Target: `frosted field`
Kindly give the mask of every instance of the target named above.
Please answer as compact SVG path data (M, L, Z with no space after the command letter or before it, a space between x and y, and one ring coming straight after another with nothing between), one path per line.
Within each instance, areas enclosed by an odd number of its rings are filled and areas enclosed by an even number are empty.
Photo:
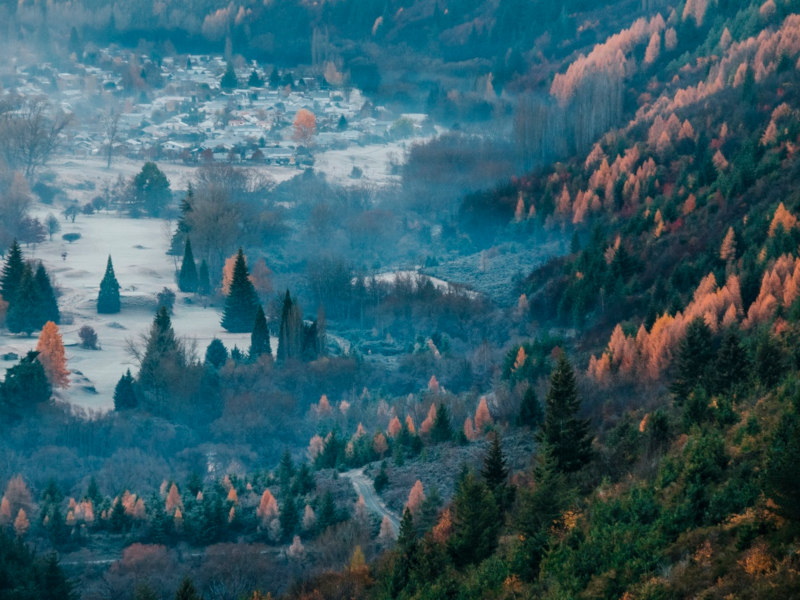
M74 224L62 221L62 231L54 236L53 241L22 248L24 256L41 260L61 294L59 304L63 321L73 321L60 327L66 348L68 367L72 372L70 388L56 391L59 397L73 404L93 410L113 409L113 390L120 376L129 368L135 374L139 367L126 350L129 339L140 343L141 335L148 331L154 316L156 295L165 285L177 293L172 323L177 335L196 342L197 354L202 357L209 342L216 336L230 349L235 344L244 349L249 346L249 334L230 334L221 329L219 307L204 308L199 304L185 304L184 299L192 296L178 292L174 274L180 263L165 254L171 233L169 223L159 219L129 219L113 215L79 215ZM116 275L121 287L122 311L114 315L97 315L96 300L109 253L112 257ZM36 345L38 333L29 338L15 336L3 331L0 335L0 354L14 352L21 356ZM85 324L92 326L98 334L100 351L79 348L78 329ZM76 231L83 237L72 244L62 241L61 234ZM2 373L16 362L0 360ZM51 207L39 206L33 214L47 214ZM64 261L61 255L65 250L68 256Z

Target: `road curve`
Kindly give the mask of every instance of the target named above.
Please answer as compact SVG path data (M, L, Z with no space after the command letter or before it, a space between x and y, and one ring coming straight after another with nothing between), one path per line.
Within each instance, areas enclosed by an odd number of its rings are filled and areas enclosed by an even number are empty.
M384 516L388 518L393 527L395 534L399 531L400 519L398 515L387 508L374 489L373 481L364 473L364 467L341 473L341 475L349 479L357 494L364 498L364 502L367 508L382 519Z

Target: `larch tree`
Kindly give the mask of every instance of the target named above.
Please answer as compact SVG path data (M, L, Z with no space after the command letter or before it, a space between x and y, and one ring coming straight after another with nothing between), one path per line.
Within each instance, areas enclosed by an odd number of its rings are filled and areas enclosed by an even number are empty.
M573 472L578 470L590 460L592 455L591 440L588 421L578 418L580 406L574 370L566 357L562 352L551 375L550 384L545 403L546 409L545 419L538 436L540 441L545 444L545 452L552 456L557 469L564 472Z
M47 321L43 327L39 337L36 350L39 354L38 359L41 363L50 382L53 387L58 387L65 388L69 386L69 372L66 366L66 357L62 337L56 324L51 321Z
M733 227L729 227L721 245L720 252L720 259L726 262L736 259L736 241Z
M477 433L481 434L485 433L487 429L493 425L493 420L489 411L487 401L485 396L482 396L476 411L474 422L476 431Z
M24 509L20 508L18 512L17 516L14 522L14 530L17 536L21 538L25 536L28 531L30 527L30 523L27 517L26 513Z
M111 257L109 254L105 273L101 282L97 302L97 311L101 314L112 314L120 312L121 308L120 293L119 294L120 286L115 276Z
M244 333L251 332L259 304L257 294L250 279L243 251L240 247L237 255L234 270L229 292L226 298L221 326L228 331L234 333Z
M416 515L425 499L425 495L422 483L418 478L410 491L405 508L410 511L412 515Z
M262 306L259 304L255 317L255 320L251 334L251 341L249 351L249 358L254 359L263 355L271 356L271 349L270 336L264 312Z
M187 236L185 243L184 254L178 278L178 287L181 292L192 293L196 292L198 288L199 280L197 269L192 250L191 241Z

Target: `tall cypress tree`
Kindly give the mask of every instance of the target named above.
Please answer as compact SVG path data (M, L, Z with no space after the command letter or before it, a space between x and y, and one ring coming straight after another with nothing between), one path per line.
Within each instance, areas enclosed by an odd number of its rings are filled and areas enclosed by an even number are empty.
M562 353L551 375L550 386L546 398L546 412L545 419L539 434L540 441L545 444L545 451L551 455L558 470L565 472L577 471L591 459L592 453L588 420L577 418L580 406L574 372L566 356Z
M249 352L250 359L254 359L264 354L271 355L271 348L269 332L263 308L259 304L256 314L253 330L251 334L251 342Z
M120 295L119 291L120 286L115 276L111 257L109 254L105 274L100 284L100 288L97 303L97 312L103 314L112 314L120 312L121 308Z
M16 291L21 281L24 270L24 263L19 245L15 238L9 250L7 259L0 276L0 293L6 302L13 303Z
M197 292L199 280L196 266L192 250L190 238L186 238L184 255L178 279L178 287L180 291L190 293Z
M277 357L278 361L290 359L299 359L302 352L302 346L304 338L304 330L301 313L298 304L291 298L288 288L284 298L281 314L281 322L280 324Z
M54 291L49 277L41 261L37 267L34 277L35 283L37 288L39 304L38 305L40 326L49 321L60 324L60 314Z
M234 333L242 333L251 332L259 304L257 294L253 285L249 279L249 275L242 249L240 248L235 261L233 275L229 292L226 298L223 317L220 325L228 331Z
M209 271L207 263L205 259L203 259L200 264L198 276L198 285L197 292L204 297L210 295L211 289Z
M6 317L6 327L13 333L24 332L29 337L36 328L41 327L40 318L40 299L37 286L30 265L25 264L23 268L23 275L14 293L15 299L11 304Z

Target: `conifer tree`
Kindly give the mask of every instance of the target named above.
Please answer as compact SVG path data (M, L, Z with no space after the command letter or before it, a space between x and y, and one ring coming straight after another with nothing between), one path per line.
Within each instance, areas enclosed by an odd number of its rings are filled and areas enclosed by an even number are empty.
M187 239L191 229L189 220L190 214L193 210L194 193L191 182L188 183L186 195L181 201L180 207L181 215L178 222L176 230L172 238L168 254L173 255L179 255L182 247Z
M181 292L192 293L197 292L199 280L196 266L192 250L190 238L186 238L184 255L178 279L178 287Z
M254 323L257 310L259 305L257 293L250 279L243 252L241 247L237 254L230 289L225 302L223 317L221 323L222 327L233 333L245 333L251 331Z
M455 564L461 566L476 563L488 557L497 546L500 522L496 502L488 487L470 471L458 484L452 507L452 533L448 541L448 549Z
M18 410L23 410L33 405L49 400L52 390L42 365L38 360L38 353L34 351L29 351L26 356L21 359L17 365L7 369L5 379L1 386L3 402Z
M44 368L49 381L53 387L61 387L65 388L69 386L69 372L66 366L66 360L63 342L57 326L54 322L48 320L43 327L37 345L38 359Z
M296 502L291 494L287 494L282 508L280 512L279 520L282 538L285 540L291 539L298 526L300 519Z
M447 407L442 403L440 403L436 412L436 417L431 430L431 439L436 443L446 442L451 440L453 436L453 432Z
M304 332L302 318L299 307L296 302L291 297L287 288L283 304L281 314L281 320L279 334L277 357L278 361L282 361L290 359L299 359L301 355L302 351L303 336Z
M490 446L484 458L481 475L497 501L498 507L502 507L506 505L507 480L509 472L506 459L502 451L499 434L494 432Z
M198 275L198 285L197 292L204 297L210 295L211 291L209 271L207 263L205 259L203 259L200 265Z
M727 392L738 383L746 379L750 371L749 359L746 351L741 342L740 334L736 328L729 328L724 335L715 362L714 368L715 390L721 392Z
M24 263L19 245L15 238L9 250L7 258L0 277L0 294L6 302L13 304L16 290L20 283L24 272Z
M153 389L160 388L166 385L177 370L182 369L185 365L183 350L175 335L167 309L162 306L156 314L147 339L144 352L142 356L138 380L140 385L146 389Z
M39 322L40 314L39 307L40 301L36 284L30 265L25 264L23 270L22 278L14 292L14 300L9 307L6 319L6 326L11 333L24 333L29 336L36 329L43 324Z
M389 582L389 597L398 598L409 582L410 576L418 561L418 542L413 517L410 510L406 508L403 513L398 533L396 548L397 557L394 563Z
M688 326L684 337L679 344L675 363L676 369L676 374L670 389L679 401L683 401L699 385L708 389L708 383L710 367L714 358L714 353L712 343L712 332L703 318L697 316Z
M222 341L217 338L214 338L207 347L205 355L205 363L211 365L217 369L224 365L228 358L228 352Z
M226 70L223 76L220 81L220 89L228 91L235 89L238 85L238 81L233 65L229 62L227 66Z
M113 398L114 402L114 410L119 411L137 408L138 401L135 389L135 382L129 368L121 377L116 385Z
M533 386L529 386L525 391L522 400L517 420L518 425L527 427L534 429L540 426L544 418L542 407L536 396Z
M555 468L564 472L575 472L590 460L592 453L588 420L579 419L580 401L578 397L575 376L571 365L562 352L551 375L550 386L546 398L546 408L545 419L539 434L540 441L545 444L545 449L554 459Z
M101 314L112 314L120 312L121 308L120 295L119 291L120 286L115 276L111 257L109 254L105 274L100 284L100 288L97 303L97 311Z
M183 580L175 595L175 600L203 600L202 597L196 589L191 579L187 575Z
M262 355L271 355L271 348L269 332L264 312L262 307L259 303L255 318L255 321L251 335L251 342L249 350L249 358L254 359Z
M42 323L51 321L56 324L60 323L60 315L54 291L49 277L41 261L37 266L34 278L37 289L38 304L40 319Z

